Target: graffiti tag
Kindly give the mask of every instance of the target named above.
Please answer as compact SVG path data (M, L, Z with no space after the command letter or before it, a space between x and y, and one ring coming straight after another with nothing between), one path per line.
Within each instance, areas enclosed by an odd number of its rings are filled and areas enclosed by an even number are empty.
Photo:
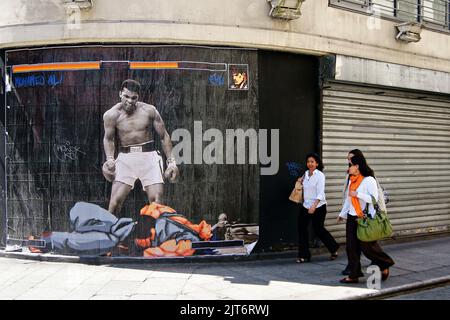
M289 175L292 176L296 177L300 176L300 164L295 162L287 162L286 165L289 172Z
M216 73L212 74L211 74L208 79L210 84L214 86L223 86L225 82L224 81L224 76Z
M16 88L31 87L50 86L54 87L62 84L64 78L62 73L60 74L51 74L46 77L44 74L38 75L30 75L21 77L17 76L14 79L14 84Z
M65 161L72 161L77 159L78 158L78 154L82 154L85 155L87 154L82 151L81 152L81 147L77 146L72 146L70 142L68 141L63 141L62 143L54 145L54 153L57 159L64 162Z

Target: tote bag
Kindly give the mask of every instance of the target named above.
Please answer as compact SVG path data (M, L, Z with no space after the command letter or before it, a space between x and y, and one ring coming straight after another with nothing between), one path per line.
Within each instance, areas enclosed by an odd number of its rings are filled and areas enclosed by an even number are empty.
M357 236L360 241L367 242L377 241L391 236L393 231L392 226L388 218L386 211L381 211L374 197L372 195L372 202L376 211L375 217L371 219L368 213L368 203L364 211L365 215L365 218L358 218Z
M294 188L291 193L288 199L296 203L302 203L303 201L303 187L300 181L300 179L298 179L295 184Z

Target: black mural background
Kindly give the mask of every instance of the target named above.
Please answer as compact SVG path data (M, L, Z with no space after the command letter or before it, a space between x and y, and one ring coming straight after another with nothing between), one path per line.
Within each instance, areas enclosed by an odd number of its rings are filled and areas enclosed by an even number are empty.
M126 63L104 62L100 71L81 71L41 72L30 74L18 74L14 77L37 76L45 77L45 85L18 81L19 86L8 96L8 104L11 108L7 110L6 129L9 134L7 145L8 215L9 236L13 238L24 238L31 234L40 235L44 230L69 231L69 211L77 201L86 201L107 208L111 187L101 174L101 167L105 159L103 147L103 113L120 100L118 96L121 82L128 78L136 79L144 86L140 101L155 105L164 120L169 134L178 128L186 128L193 134L194 121L203 121L203 131L215 127L225 133L226 129L258 129L259 123L258 108L258 96L257 51L214 48L176 46L154 47L100 47L52 48L7 52L7 65L87 61L192 61L234 64L249 64L250 90L240 91L227 90L227 72L187 70L129 70ZM259 216L259 165L198 165L180 165L180 181L175 184L165 183L165 202L196 224L203 219L212 224L216 223L219 213L226 212L230 221L257 223ZM124 204L121 215L137 219L140 209L147 203L147 199L138 181ZM223 74L223 84L219 81L212 82L209 77L215 73L219 80ZM60 153L61 149L70 150L69 154Z
M4 51L0 49L0 60L2 67L0 78L1 79L0 86L0 248L5 247L6 245L6 227L7 223L6 216L6 196L5 181L6 183L5 175L6 171L5 170L5 129L4 125L5 121L5 81L4 76L5 72L4 67Z

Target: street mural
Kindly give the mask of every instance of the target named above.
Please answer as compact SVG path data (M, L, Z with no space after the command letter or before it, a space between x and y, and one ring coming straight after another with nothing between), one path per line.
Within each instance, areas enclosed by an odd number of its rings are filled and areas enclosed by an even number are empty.
M7 150L7 210L8 230L7 244L16 250L36 254L53 254L145 257L149 258L205 255L250 254L258 241L259 191L259 164L241 155L254 154L253 143L238 135L247 130L258 130L257 86L253 80L257 78L257 57L255 51L178 46L150 47L99 47L26 49L7 52L7 70L11 84L7 97L6 129L8 133ZM235 129L235 135L229 139L230 129ZM227 146L223 144L225 133Z

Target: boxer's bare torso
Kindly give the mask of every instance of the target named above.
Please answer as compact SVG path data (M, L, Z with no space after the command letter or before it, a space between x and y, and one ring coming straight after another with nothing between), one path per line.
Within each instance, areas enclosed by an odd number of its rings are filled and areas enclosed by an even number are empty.
M141 102L136 102L136 109L131 113L125 111L122 107L121 102L115 105L104 114L105 123L105 127L113 126L116 132L121 146L140 145L153 139L152 134L153 122L157 114L156 109L154 106Z

